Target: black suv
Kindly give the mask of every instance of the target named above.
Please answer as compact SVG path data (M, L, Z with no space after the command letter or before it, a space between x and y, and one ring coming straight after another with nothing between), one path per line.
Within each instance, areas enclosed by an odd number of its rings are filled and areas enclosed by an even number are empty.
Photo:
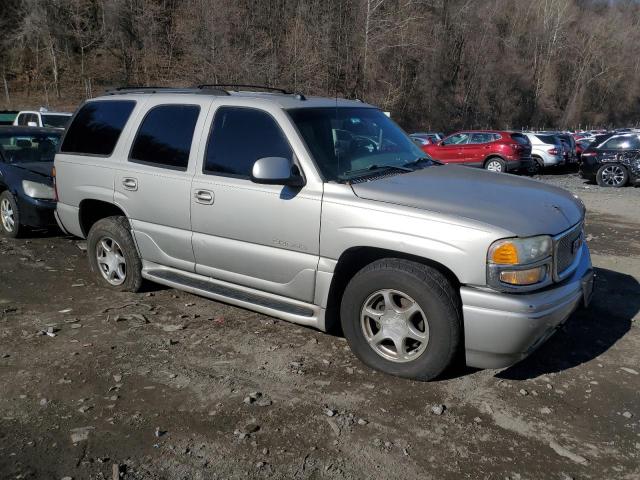
M612 135L598 136L594 142L582 153L580 164L580 174L583 178L593 181L604 187L622 187L630 183L635 184L640 183L640 134L622 134L620 135Z

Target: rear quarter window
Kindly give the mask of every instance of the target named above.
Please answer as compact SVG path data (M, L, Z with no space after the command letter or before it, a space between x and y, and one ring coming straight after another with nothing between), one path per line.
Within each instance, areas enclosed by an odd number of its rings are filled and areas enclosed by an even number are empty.
M113 152L120 136L135 106L135 101L129 100L116 100L114 101L95 101L87 103L79 110L68 129L60 149L61 153L68 153L85 155L110 156Z
M518 143L524 145L530 145L530 142L526 135L517 133L511 133L511 138Z
M536 135L537 138L541 141L546 144L552 145L556 145L559 141L556 136L546 135Z

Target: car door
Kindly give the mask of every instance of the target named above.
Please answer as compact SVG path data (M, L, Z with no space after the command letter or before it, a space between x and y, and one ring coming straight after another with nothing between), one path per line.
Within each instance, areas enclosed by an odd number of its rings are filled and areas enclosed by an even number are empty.
M145 112L131 141L127 161L122 163L123 167L116 172L115 183L115 202L127 213L142 259L146 261L190 271L195 270L195 261L191 241L190 207L191 183L194 173L201 132L212 100L203 95L202 99L151 98L145 106Z
M280 108L269 111L241 106L224 105L217 108L211 119L208 137L203 147L202 164L197 169L193 183L191 201L191 219L193 231L193 248L196 260L196 272L223 281L308 302L313 300L316 273L319 257L319 244L322 186L312 186L308 183L301 188L253 183L249 177L255 161L265 157L286 157L298 166L297 158L289 140L296 132L285 113ZM289 131L289 139L283 131Z
M463 163L474 166L483 166L484 160L490 149L490 143L493 138L491 134L485 133L473 133L470 138L467 144L463 145L462 149L463 149L461 157L463 158Z
M464 145L466 145L470 137L470 134L462 132L460 133L454 134L444 139L435 151L437 152L434 158L442 161L446 163L464 163L463 151L462 149Z
M596 149L598 161L598 163L605 163L616 162L618 158L630 144L630 136L625 135L623 136L614 136L605 141L605 142Z

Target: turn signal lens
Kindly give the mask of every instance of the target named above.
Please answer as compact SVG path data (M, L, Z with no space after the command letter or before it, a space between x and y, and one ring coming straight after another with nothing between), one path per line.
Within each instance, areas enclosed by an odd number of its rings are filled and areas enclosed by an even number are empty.
M522 285L520 286L532 285L541 282L544 278L546 274L546 266L531 269L514 271L504 271L500 272L500 280L505 283L513 285Z
M505 239L493 243L489 249L487 258L490 263L497 265L527 265L544 259L551 256L552 252L552 241L550 236L543 235L534 237Z
M517 247L511 242L505 242L495 247L492 251L490 257L493 263L497 264L508 265L515 265L519 263Z

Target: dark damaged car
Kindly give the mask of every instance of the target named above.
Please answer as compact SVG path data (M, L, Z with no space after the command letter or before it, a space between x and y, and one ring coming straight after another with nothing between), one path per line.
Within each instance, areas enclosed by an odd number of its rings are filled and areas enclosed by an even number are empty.
M636 134L623 134L618 135L599 137L582 153L580 163L580 175L587 180L593 181L604 187L622 187L628 184L640 185L640 136Z
M56 204L52 176L53 161L60 142L62 132L58 129L26 127L0 127L0 229L5 236L17 237L28 228L48 228L56 225L54 214Z

